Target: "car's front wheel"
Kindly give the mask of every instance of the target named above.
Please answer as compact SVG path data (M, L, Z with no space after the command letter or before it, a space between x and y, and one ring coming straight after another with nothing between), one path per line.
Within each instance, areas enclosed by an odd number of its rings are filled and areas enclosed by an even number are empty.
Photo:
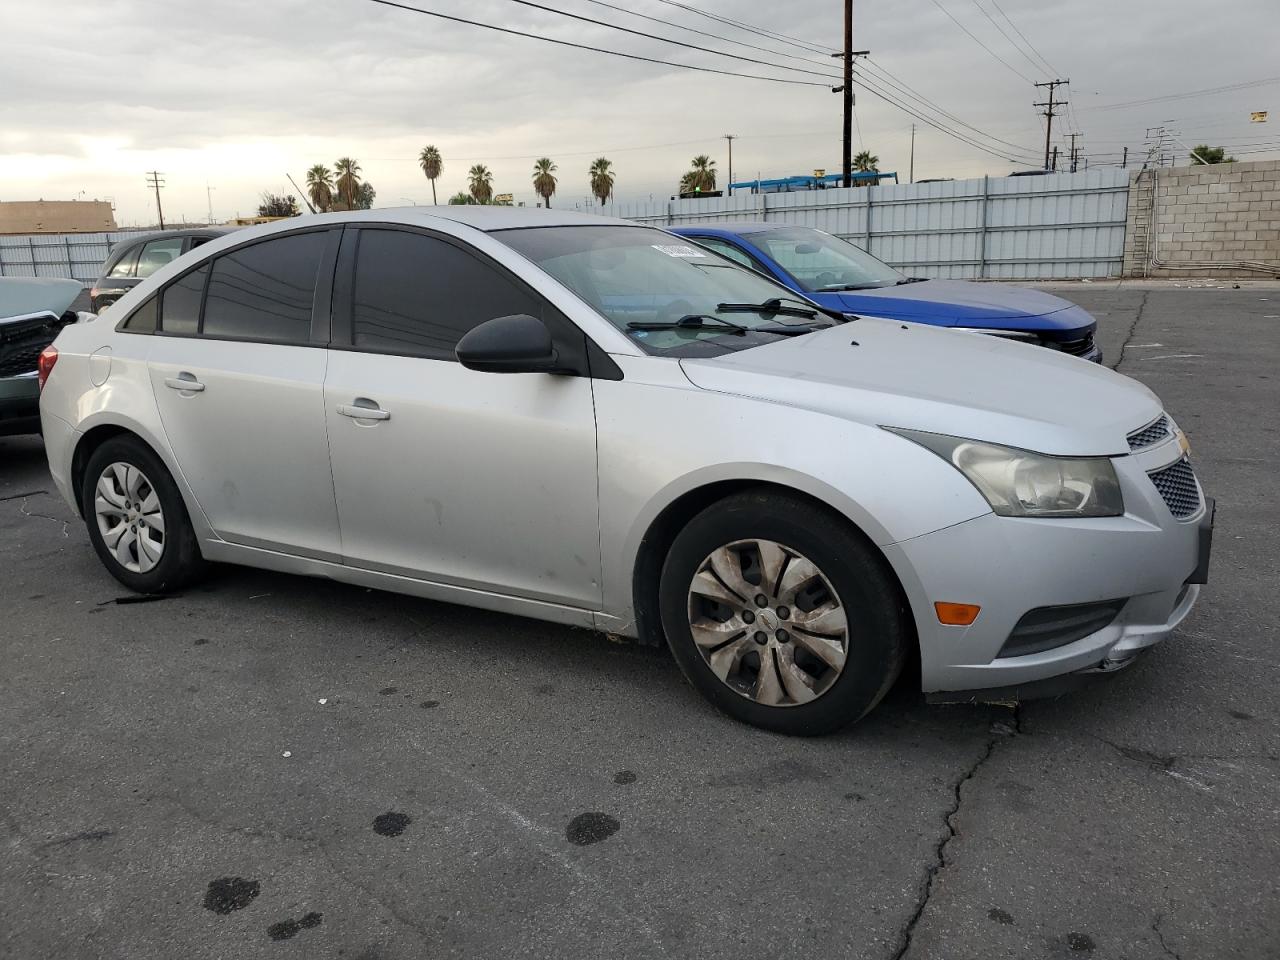
M875 706L897 678L905 658L907 632L899 592L883 558L848 524L830 511L798 497L761 490L732 496L698 513L674 540L662 572L659 597L664 630L676 660L691 683L720 709L740 720L775 731L805 735L828 733L856 720Z
M128 588L141 593L164 593L180 589L203 571L204 565L193 528L180 494L166 467L155 453L136 437L120 436L107 440L92 453L86 466L81 493L82 511L93 546L109 572Z

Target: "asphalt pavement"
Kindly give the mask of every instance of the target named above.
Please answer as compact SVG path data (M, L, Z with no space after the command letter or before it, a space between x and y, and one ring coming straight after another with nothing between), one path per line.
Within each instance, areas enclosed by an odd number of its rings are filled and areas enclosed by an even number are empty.
M1219 505L1211 581L1184 627L1126 671L1059 699L1006 707L930 706L905 682L865 721L834 737L795 740L746 727L717 714L685 684L667 653L557 626L322 581L228 567L180 597L135 604L96 559L81 523L52 488L38 438L0 438L0 957L18 960L283 957L385 960L456 957L623 958L1259 958L1280 957L1280 480L1280 284L1056 284L1052 289L1097 314L1108 364L1152 386L1190 437L1199 475Z

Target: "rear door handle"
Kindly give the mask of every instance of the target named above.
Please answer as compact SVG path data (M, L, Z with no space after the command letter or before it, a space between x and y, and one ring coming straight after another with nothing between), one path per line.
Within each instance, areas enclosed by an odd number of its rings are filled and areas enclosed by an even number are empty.
M337 411L340 415L354 419L386 421L391 418L390 412L381 409L372 401L360 398L351 404L338 404Z
M166 378L164 382L167 387L184 392L201 392L205 390L205 385L195 379L194 375L184 372L177 377Z

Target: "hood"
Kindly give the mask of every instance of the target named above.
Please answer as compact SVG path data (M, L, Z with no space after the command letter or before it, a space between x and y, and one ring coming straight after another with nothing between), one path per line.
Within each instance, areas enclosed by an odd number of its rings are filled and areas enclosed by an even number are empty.
M682 359L681 365L691 382L701 389L762 399L878 426L894 426L982 440L1054 455L1075 456L1127 455L1127 434L1158 417L1162 409L1159 399L1141 384L1096 364L1041 347L913 324L865 318L839 326L713 359Z
M0 278L0 320L37 313L48 312L60 318L83 291L83 286L79 281L59 278L8 278Z
M1094 320L1084 310L1059 297L1032 289L993 283L976 283L952 280L926 280L894 286L865 290L834 292L819 296L835 298L842 310L854 313L881 315L948 326L1015 327L1022 329L1076 329L1094 325Z

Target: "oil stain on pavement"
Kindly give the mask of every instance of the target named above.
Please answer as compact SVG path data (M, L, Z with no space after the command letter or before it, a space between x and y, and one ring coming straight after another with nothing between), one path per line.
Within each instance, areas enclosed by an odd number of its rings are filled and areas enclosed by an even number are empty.
M274 941L289 940L303 929L319 926L322 920L322 914L318 912L308 912L300 920L288 919L271 925L267 931L269 938Z
M606 839L616 833L620 826L619 821L609 815L598 812L585 812L573 818L567 826L566 837L572 844L583 846L593 844Z
M375 817L373 824L374 832L382 836L391 837L399 836L413 820L406 814L395 812L388 812Z
M256 880L249 880L239 877L223 877L210 882L203 903L204 908L221 915L226 915L248 906L260 893L260 883Z

